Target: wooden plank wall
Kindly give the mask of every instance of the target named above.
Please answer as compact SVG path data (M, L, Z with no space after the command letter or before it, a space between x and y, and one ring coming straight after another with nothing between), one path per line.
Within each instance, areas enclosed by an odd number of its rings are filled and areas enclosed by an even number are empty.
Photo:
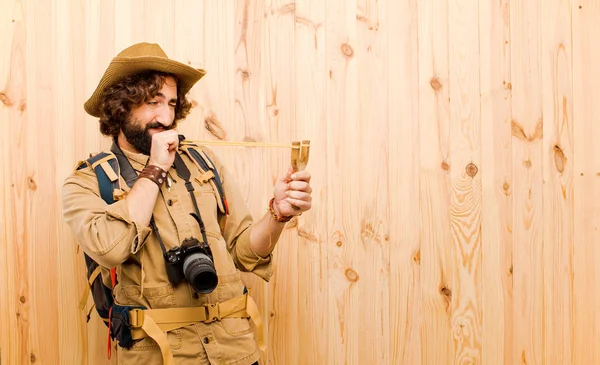
M76 304L85 284L82 255L61 219L60 185L77 161L110 145L99 133L96 120L85 114L82 107L113 55L136 41L159 42L170 57L208 70L207 76L190 92L196 106L179 130L189 138L266 141L310 140L314 210L289 225L276 251L275 276L269 284L245 274L267 322L268 349L262 364L600 364L600 232L600 130L598 126L600 93L600 0L549 0L522 1L421 0L183 0L158 2L137 0L0 0L0 364L115 364L105 359L106 330L94 315L88 324ZM288 168L289 152L281 149L214 148L234 170L255 217L264 213L274 179Z

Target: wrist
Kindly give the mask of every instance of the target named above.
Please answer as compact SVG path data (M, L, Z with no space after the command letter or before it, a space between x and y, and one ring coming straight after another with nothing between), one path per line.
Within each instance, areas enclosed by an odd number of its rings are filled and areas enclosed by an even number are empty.
M167 171L170 169L170 165L166 166L163 164L159 163L155 161L150 158L148 162L147 166L155 166L160 168L164 171L166 172Z
M283 223L287 222L293 218L293 216L281 216L279 212L275 210L274 203L274 198L272 198L269 202L268 208L272 219L278 222Z
M166 179L167 175L166 171L160 167L156 165L152 165L148 164L140 173L138 178L145 178L155 183L160 189Z

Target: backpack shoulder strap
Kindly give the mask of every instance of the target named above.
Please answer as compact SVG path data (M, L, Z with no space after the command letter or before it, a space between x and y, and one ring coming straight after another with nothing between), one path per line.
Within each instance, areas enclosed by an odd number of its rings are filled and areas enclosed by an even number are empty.
M119 165L116 156L111 152L101 152L92 156L78 165L77 170L89 167L93 169L97 177L101 196L107 204L111 204L114 202L113 193L114 190L119 187Z
M214 176L215 177L209 181L215 191L216 195L219 196L218 205L221 213L227 215L229 214L229 209L227 200L224 191L222 182L218 170L212 161L204 151L195 144L186 142L184 145L180 145L180 149L188 155L201 171L206 172L211 171Z

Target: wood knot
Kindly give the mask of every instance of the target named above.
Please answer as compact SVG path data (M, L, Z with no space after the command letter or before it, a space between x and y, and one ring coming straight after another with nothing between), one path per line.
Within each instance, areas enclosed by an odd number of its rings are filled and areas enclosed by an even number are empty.
M531 168L532 164L531 160L528 159L523 162L523 166L527 168Z
M354 57L353 56L353 49L349 44L345 43L343 45L342 43L341 49L342 53L348 58Z
M475 164L471 163L469 163L466 167L466 172L469 176L474 177L478 172L478 168Z
M442 85L438 77L436 76L434 76L430 81L430 85L433 89L435 91L439 91L442 87Z
M418 265L420 265L420 250L417 250L413 257L413 261Z
M223 141L226 137L226 133L220 122L218 121L214 112L210 112L210 113L205 119L205 128L214 136L218 139Z
M243 70L245 71L242 71L242 79L244 80L248 80L250 78L250 74L247 70Z
M512 90L512 84L509 82L506 86L506 87L508 90Z
M26 301L26 300L25 296L22 296L19 298L20 302L24 304Z
M441 168L446 171L448 171L450 167L448 163L445 161L443 161L441 165Z
M562 149L557 145L555 145L554 148L554 155L555 165L559 173L563 173L564 171L565 165L567 160Z
M31 363L34 363L36 360L36 356L32 353L31 352L30 359Z
M445 286L441 286L440 291L440 293L444 296L450 301L452 297L452 293L450 289Z
M351 268L349 268L345 270L345 275L349 281L353 282L357 282L359 280L359 276L356 271Z
M274 311L270 311L269 316L269 317L274 318L275 316L275 312Z
M28 189L33 190L31 191L36 191L37 189L37 185L32 177L28 177L27 180Z
M504 182L503 186L502 186L504 194L507 196L510 196L511 194L510 189L509 191L510 187L510 184L508 182Z
M4 92L0 92L0 101L5 105L8 107L12 106L13 104L12 102L6 93L3 91Z
M342 241L338 240L336 243L337 248L338 247L341 247L343 245Z
M318 239L313 233L302 228L299 228L298 231L298 236L303 238L309 241L316 242L320 241Z

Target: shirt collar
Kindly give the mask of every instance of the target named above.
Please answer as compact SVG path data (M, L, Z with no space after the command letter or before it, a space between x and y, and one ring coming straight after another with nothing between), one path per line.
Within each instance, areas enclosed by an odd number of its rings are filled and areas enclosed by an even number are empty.
M130 161L131 162L133 167L137 170L141 170L147 164L149 157L149 156L142 153L136 153L121 149L125 155Z

